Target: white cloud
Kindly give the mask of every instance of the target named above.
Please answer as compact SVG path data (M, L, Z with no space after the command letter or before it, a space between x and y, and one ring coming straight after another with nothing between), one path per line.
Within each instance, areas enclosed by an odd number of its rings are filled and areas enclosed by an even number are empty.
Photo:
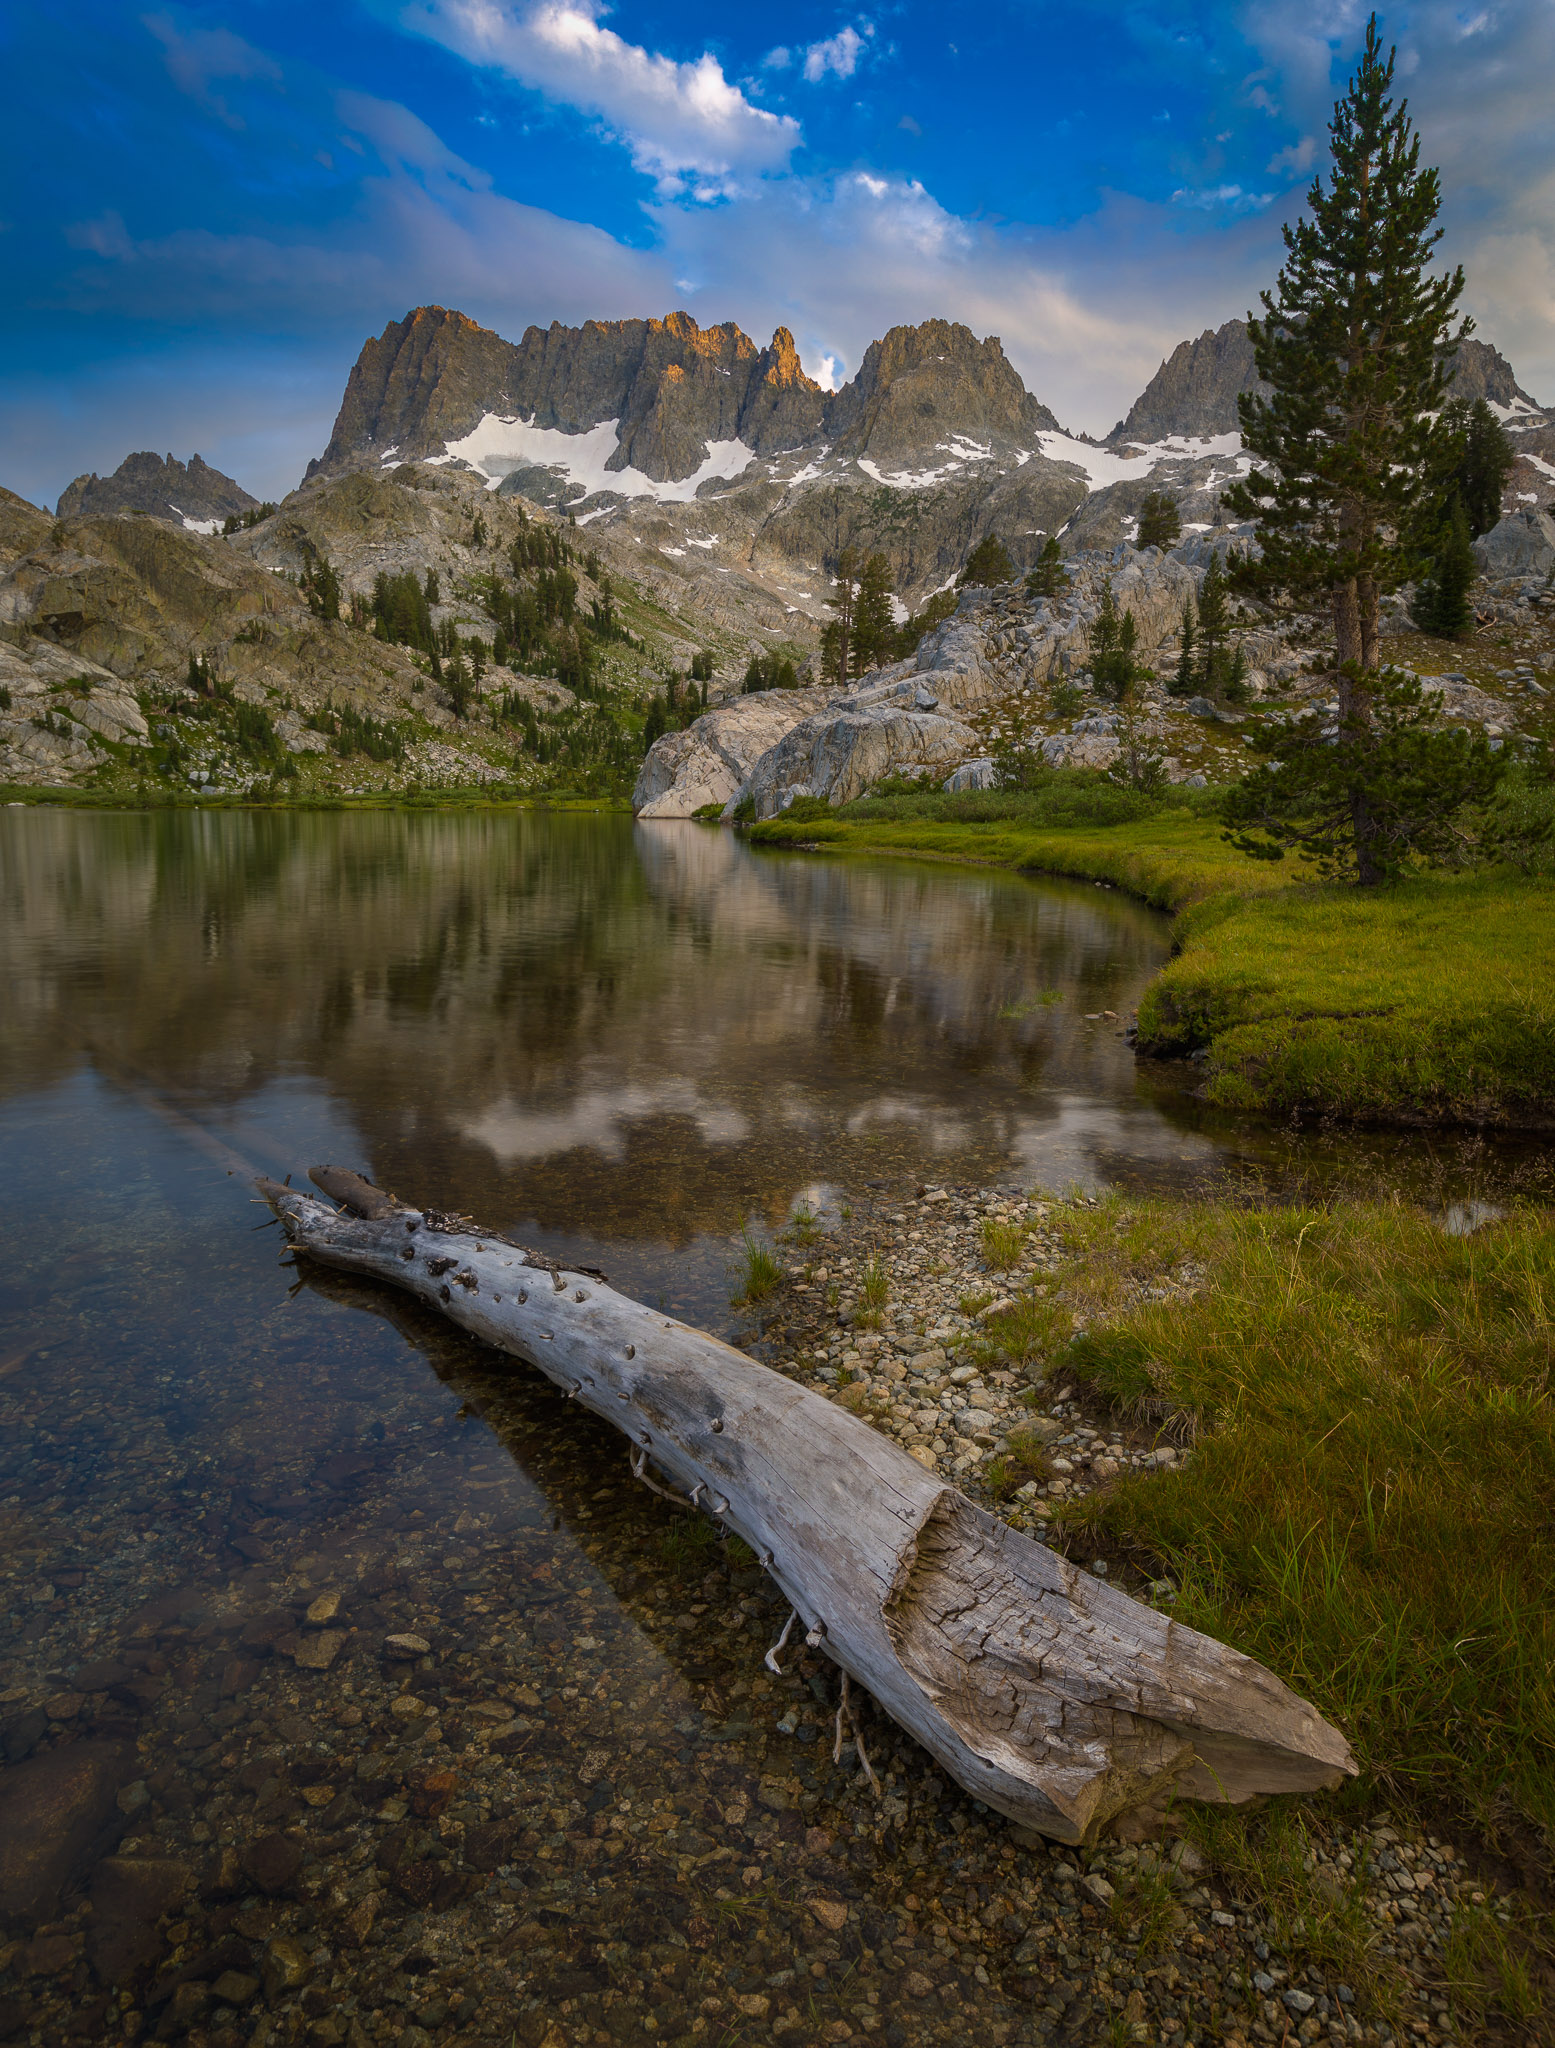
M178 88L207 108L228 126L238 131L245 125L220 96L210 92L213 79L279 81L281 68L269 57L226 29L184 29L167 13L143 16L143 25L163 46L166 69Z
M662 196L689 195L701 199L732 196L746 177L784 169L801 138L798 122L755 106L708 52L691 62L678 61L627 42L599 22L593 0L541 0L529 6L506 5L503 0L413 0L400 17L401 23L443 44L476 65L497 69L560 103L594 115L630 149L635 166L655 178Z
M1258 194L1246 192L1239 184L1230 183L1208 188L1181 188L1172 194L1173 203L1205 211L1221 209L1235 213L1253 212L1267 206L1273 195L1268 193Z
M804 54L803 75L808 82L819 83L829 72L841 79L853 77L866 45L866 39L874 33L872 27L866 24L863 36L849 25L830 38L808 46Z
M1304 177L1310 173L1317 159L1318 145L1315 136L1305 135L1296 143L1276 153L1265 169L1272 175L1288 174L1294 177Z
M1180 339L1246 311L1279 267L1279 223L1301 196L1252 212L1243 162L1205 167L1172 206L1112 194L1089 217L1047 230L959 219L920 183L873 164L834 177L783 174L798 128L761 114L717 70L705 117L694 106L697 68L635 50L574 11L588 33L565 67L556 55L552 96L594 108L665 181L650 211L654 246L634 249L601 229L510 198L407 109L357 93L316 107L308 137L354 168L333 216L255 236L184 231L146 239L134 220L102 212L71 230L81 267L51 302L99 316L99 332L165 321L169 305L188 323L278 338L229 355L233 416L254 439L222 465L268 496L286 488L320 446L360 340L420 301L452 305L515 339L527 324L688 311L705 324L733 318L760 342L780 323L792 329L807 368L829 384L891 325L939 315L998 336L1029 387L1070 427L1105 433ZM1425 0L1409 31L1419 64L1409 90L1427 161L1443 166L1447 260L1465 261L1468 307L1536 396L1555 400L1555 180L1547 131L1555 78L1548 0L1501 0L1488 23L1467 39L1449 0ZM7 483L51 499L78 469L111 467L109 444L194 447L220 461L215 368L197 432L174 432L179 380L194 385L191 354L163 395L82 371L57 405L39 382L6 397ZM1295 140L1267 175L1324 165L1323 127L1362 25L1364 0L1299 15L1275 1L1246 17L1258 57ZM541 83L537 16L493 5L480 14L494 36L520 32ZM209 92L216 62L248 63L242 50L198 44L181 90ZM730 203L709 209L673 203L679 177L731 192ZM250 391L286 392L285 424L267 438ZM654 137L683 111L687 126L653 155ZM301 89L288 73L285 105L300 119Z

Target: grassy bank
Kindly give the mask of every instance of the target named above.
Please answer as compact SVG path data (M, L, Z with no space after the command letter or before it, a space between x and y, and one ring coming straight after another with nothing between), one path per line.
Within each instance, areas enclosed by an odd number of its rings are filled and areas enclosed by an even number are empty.
M1208 1099L1222 1106L1271 1112L1314 1111L1354 1120L1458 1122L1527 1127L1555 1121L1555 883L1499 871L1462 877L1427 877L1375 892L1302 886L1254 898L1222 898L1189 912L1177 925L1178 954L1147 991L1139 1017L1141 1049L1170 1056L1208 1050Z
M823 846L829 850L888 851L1056 874L1118 886L1162 911L1176 912L1230 888L1256 891L1284 886L1285 875L1240 856L1222 842L1218 825L1197 793L1174 802L1156 803L1077 775L1032 793L867 799L826 815L809 806L750 828L751 843L769 846Z
M568 790L523 792L508 786L463 786L341 794L328 791L306 791L295 795L243 794L198 795L187 791L142 791L0 784L0 806L101 811L229 810L299 812L337 811L562 810L630 814L630 800L624 796L586 795Z
M978 862L1109 883L1177 915L1175 955L1140 1004L1139 1050L1163 1058L1203 1055L1203 1092L1219 1107L1281 1115L1299 1112L1356 1121L1542 1127L1555 1121L1555 884L1499 870L1461 877L1425 876L1375 892L1317 885L1296 862L1253 862L1224 843L1209 791L1157 802L1076 777L1026 794L868 800L831 813L810 805L751 830L752 842Z
M1068 1254L1055 1291L1033 1291L997 1322L1010 1351L1042 1356L1123 1412L1187 1422L1198 1448L1183 1472L1129 1479L1065 1512L1170 1567L1182 1587L1173 1613L1270 1664L1347 1731L1369 1784L1460 1809L1491 1830L1513 1810L1549 1838L1555 1835L1555 1626L1548 1595L1555 1564L1555 1388L1555 1219L1520 1211L1467 1237L1449 1237L1436 1219L1399 1205L1263 1210L1156 1200L1061 1211Z

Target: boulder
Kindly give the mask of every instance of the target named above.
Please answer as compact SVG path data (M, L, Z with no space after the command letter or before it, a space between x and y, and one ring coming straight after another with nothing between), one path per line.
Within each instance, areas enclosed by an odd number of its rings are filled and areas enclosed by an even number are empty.
M28 1928L55 1917L59 1900L116 1841L126 1822L116 1803L118 1791L134 1774L133 1756L118 1744L87 1740L40 1752L9 1768L0 1779L0 1923Z
M999 771L991 758L984 756L963 763L948 777L942 786L946 793L987 790L997 787Z
M800 795L823 797L835 805L851 801L884 777L899 773L929 773L939 779L977 747L977 735L968 725L946 715L885 704L825 711L803 721L761 757L752 774L728 800L726 817L749 800L757 820L775 817Z
M831 700L831 693L815 689L756 692L705 713L686 730L664 735L648 752L633 791L633 810L648 819L684 819L709 804L725 805L763 756L799 723Z
M1510 512L1473 544L1473 553L1480 569L1489 579L1549 575L1555 568L1555 516L1529 506Z
M1051 736L1041 742L1040 751L1047 766L1070 768L1108 768L1117 758L1120 750L1119 743L1109 735L1092 733L1072 733Z
M304 1852L301 1845L285 1835L273 1831L244 1846L238 1855L242 1870L256 1888L270 1896L283 1891L292 1884L302 1866Z

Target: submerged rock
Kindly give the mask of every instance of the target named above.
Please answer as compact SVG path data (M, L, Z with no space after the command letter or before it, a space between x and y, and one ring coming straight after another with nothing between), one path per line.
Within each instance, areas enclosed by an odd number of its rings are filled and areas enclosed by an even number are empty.
M127 1751L115 1742L83 1741L40 1752L6 1771L0 1782L0 1922L29 1928L52 1917L61 1897L114 1843L126 1822L115 1801L134 1766Z

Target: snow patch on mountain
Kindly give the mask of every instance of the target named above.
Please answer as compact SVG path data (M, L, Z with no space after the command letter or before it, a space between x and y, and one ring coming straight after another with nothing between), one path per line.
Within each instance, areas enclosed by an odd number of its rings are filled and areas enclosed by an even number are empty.
M1136 480L1150 475L1163 461L1201 460L1218 456L1239 457L1243 454L1240 436L1234 432L1199 438L1176 435L1150 444L1130 444L1127 455L1058 433L1045 432L1038 436L1044 455L1054 461L1074 464L1084 472L1092 492L1118 482Z
M608 419L581 433L538 427L530 420L487 413L469 435L445 443L444 456L429 458L433 463L459 461L480 472L494 489L509 475L524 468L542 468L559 472L590 496L607 491L626 498L648 497L663 502L691 502L704 482L738 478L754 458L754 451L738 439L711 442L702 464L685 479L659 482L631 467L615 470L606 467L620 447L618 419Z

